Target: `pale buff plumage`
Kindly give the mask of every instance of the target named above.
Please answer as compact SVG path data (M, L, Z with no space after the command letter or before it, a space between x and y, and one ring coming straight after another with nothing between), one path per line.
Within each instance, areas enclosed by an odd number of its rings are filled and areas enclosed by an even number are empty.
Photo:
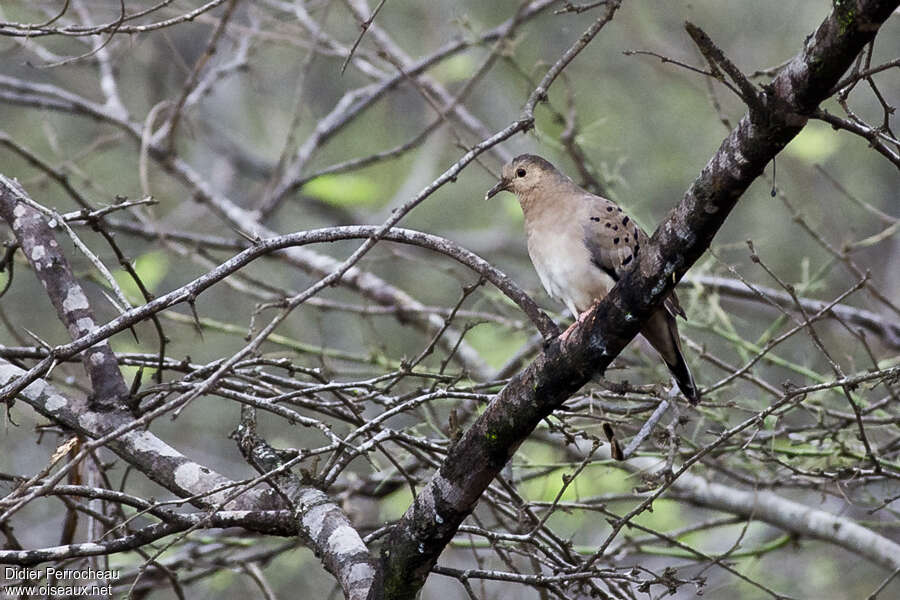
M595 301L604 298L622 274L633 265L642 246L646 246L649 237L613 202L585 191L543 158L532 155L521 155L503 167L500 182L487 193L487 199L503 189L516 194L523 210L528 251L542 284L550 296L562 301L576 318L588 309ZM660 354L687 399L695 404L699 399L695 385L682 353L675 316L685 316L673 292L665 301L665 305L651 316L641 333Z

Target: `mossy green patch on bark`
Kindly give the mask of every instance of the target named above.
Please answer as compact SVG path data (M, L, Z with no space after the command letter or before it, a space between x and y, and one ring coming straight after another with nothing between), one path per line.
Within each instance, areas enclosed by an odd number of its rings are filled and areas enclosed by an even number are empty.
M857 17L857 13L855 7L855 3L851 0L832 0L834 13L840 26L840 30L841 34L846 33L853 25Z

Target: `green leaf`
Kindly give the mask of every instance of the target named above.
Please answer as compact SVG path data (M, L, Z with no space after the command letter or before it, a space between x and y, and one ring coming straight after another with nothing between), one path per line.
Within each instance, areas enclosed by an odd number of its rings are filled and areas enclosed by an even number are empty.
M524 222L523 214L518 201L514 195L510 193L504 193L504 197L499 200L505 215L511 221L515 223L520 224Z
M376 204L380 199L379 187L372 179L356 174L340 174L336 175L324 175L309 182L303 187L304 193L335 206L355 206Z
M150 292L154 292L165 277L168 272L169 258L163 251L153 251L141 255L134 262L134 269L141 281ZM137 285L129 274L123 269L119 269L112 274L128 299L137 302L142 302L143 298Z
M809 163L815 163L822 162L840 149L840 137L829 127L810 122L801 132L787 147L786 151L789 155Z
M435 71L439 79L446 83L449 83L466 80L471 77L476 67L475 59L468 55L462 54L458 54L450 58L441 62Z
M527 340L527 335L523 332L511 332L503 326L491 323L482 323L470 330L466 336L467 341L477 350L482 357L491 367L500 368Z

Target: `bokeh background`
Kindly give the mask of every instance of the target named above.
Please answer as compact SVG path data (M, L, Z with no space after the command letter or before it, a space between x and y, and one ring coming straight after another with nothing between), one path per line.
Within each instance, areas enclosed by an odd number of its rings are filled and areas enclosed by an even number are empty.
M745 110L740 100L720 84L642 50L704 69L706 65L683 28L686 19L702 27L741 69L763 84L772 70L794 55L831 8L830 2L630 1L552 87L547 104L538 105L535 130L506 141L418 205L400 225L446 237L484 257L513 278L560 322L570 317L543 292L527 258L519 206L509 193L483 202L504 158L525 152L541 154L579 181L579 172L561 137L574 115L575 141L604 190L650 232L675 204ZM900 300L900 239L895 233L900 211L898 167L869 148L867 141L814 120L781 154L766 174L749 189L690 276L739 276L764 286L779 287L749 256L748 239L767 266L804 296L831 301L859 278L824 246L845 252L887 300ZM265 204L281 159L290 159L348 92L374 82L354 60L340 73L346 52L309 52L317 43L288 1L241 2L209 65L225 66L246 43L246 64L223 75L182 118L175 149L215 191L248 211ZM159 229L241 239L191 188L141 151L140 139L110 122L7 100L0 103L2 134L62 172L93 203L151 195L159 203L143 210ZM316 176L286 197L264 223L281 233L345 224L378 224L431 182L483 137L450 114L420 142L399 156L346 172ZM375 304L342 286L329 287L277 329L287 342L263 348L346 379L374 377L421 351L430 338L391 314L363 314ZM742 548L762 549L731 561L740 572L792 597L865 598L888 573L844 550L816 540L787 539L766 524L742 522L684 538L707 553L724 552L741 538ZM142 34L117 35L105 46L130 123L151 123L178 97L219 19L216 10L188 22ZM462 102L465 109L491 133L516 120L534 84L597 16L596 12L554 14L561 2L524 23ZM318 278L277 260L257 261L231 285L219 284L199 297L196 308L206 327L200 337L184 307L162 317L171 341L167 354L203 363L241 349L255 308L272 292L302 289ZM788 327L772 307L719 295L689 282L679 291L689 319L680 326L697 380L707 387L724 375L700 358L701 350L736 365L751 359L754 348ZM302 170L307 176L349 159L376 154L416 139L437 117L434 98L423 99L422 88L405 81L315 148ZM388 0L375 21L411 59L419 59L458 39L472 40L514 15L520 2ZM789 498L860 521L893 540L900 538L895 506L868 514L882 499L899 494L895 478L855 486L802 476L846 460L826 453L800 465L794 479L779 465L738 458L727 464L764 486L769 475L797 486L777 490ZM0 75L39 84L51 84L103 105L92 37L0 38ZM477 276L450 260L415 248L381 243L358 264L430 307L451 307ZM206 396L195 401L177 420L159 419L152 431L186 454L236 479L252 473L228 435L237 423L239 406ZM234 253L118 232L117 238L154 294L176 288ZM463 308L492 315L489 320L469 316L465 339L492 369L500 368L534 336L534 328L499 292L485 286L468 298ZM53 345L68 341L39 283L21 262L13 285L0 301L0 344L34 345L26 331ZM10 407L0 433L0 473L30 475L44 466L59 437L34 433L45 421L22 404ZM334 598L333 581L310 551L298 545L263 566L279 597ZM762 360L753 373L770 383L806 385L831 373L807 336L797 336L778 346L779 365ZM542 472L519 487L526 499L553 500L571 457L549 443L532 442L518 452L513 473ZM897 364L897 349L876 336L867 339L868 349L838 324L821 325L822 339L848 373ZM749 384L736 383L709 398L716 407L696 418L686 432L702 442L705 427L738 422L771 400ZM63 213L78 208L59 186L10 148L0 146L0 173L18 178L34 199ZM622 510L641 478L600 460L581 473L564 500L623 494ZM464 88L493 50L493 44L475 43L428 68L429 77L452 94ZM54 544L62 504L50 500L33 504L17 516L16 534L29 548ZM359 23L342 1L298 2L327 35L349 47L359 34ZM606 519L586 510L554 513L549 524L588 552L610 531ZM665 382L664 369L637 343L625 352L608 378L638 384ZM193 599L257 594L256 583L234 569L188 584ZM670 532L713 516L675 500L662 500L639 523ZM706 598L760 598L769 596L718 568L688 568L689 573L707 577ZM405 485L386 497L352 506L371 527L400 516L411 501ZM440 559L447 566L503 568L497 559L463 536ZM103 323L116 316L90 264L69 246L67 250ZM39 23L58 8L56 2L14 0L0 4L0 20ZM264 432L273 446L296 447L312 444L313 433L261 415ZM883 104L863 82L847 100L855 113L876 127L883 122ZM870 64L900 57L900 17L894 15L879 33ZM114 337L116 352L155 352L156 345L150 325ZM642 554L613 557L617 566L637 561L653 570L684 560L667 554L657 540ZM115 21L119 3L87 0L64 18ZM479 598L541 597L532 590L507 584L473 582ZM466 593L454 579L432 575L422 599L466 598ZM77 394L85 383L80 365L64 363L53 372L54 383ZM885 103L900 102L900 71L894 67L875 78ZM195 535L191 544L230 543L234 554L258 543L279 547L285 540L245 540L233 532L226 541ZM858 290L844 302L898 320L898 315L871 294ZM393 74L370 35L363 37L356 55ZM99 237L82 227L83 238L113 268L116 262ZM340 242L313 248L341 260L360 242ZM167 492L138 476L129 484L149 496L166 497ZM155 16L176 16L199 2L174 2ZM372 464L357 459L350 468L362 478L375 472ZM111 564L134 567L141 559L131 554L110 557ZM416 413L403 422L412 432L429 429ZM708 465L699 472L714 480L735 482ZM444 420L453 402L443 401L431 415ZM900 580L883 590L885 599L900 594ZM137 300L137 291L119 269L123 288ZM685 585L674 597L691 598L696 590ZM822 107L844 115L834 99ZM583 425L599 436L597 421ZM434 368L446 356L426 360Z

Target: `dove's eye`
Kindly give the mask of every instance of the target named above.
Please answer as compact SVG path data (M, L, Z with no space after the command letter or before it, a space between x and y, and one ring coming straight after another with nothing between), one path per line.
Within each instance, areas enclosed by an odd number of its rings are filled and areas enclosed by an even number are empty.
M524 177L526 174L526 170L523 168L519 168L516 172L517 177Z

